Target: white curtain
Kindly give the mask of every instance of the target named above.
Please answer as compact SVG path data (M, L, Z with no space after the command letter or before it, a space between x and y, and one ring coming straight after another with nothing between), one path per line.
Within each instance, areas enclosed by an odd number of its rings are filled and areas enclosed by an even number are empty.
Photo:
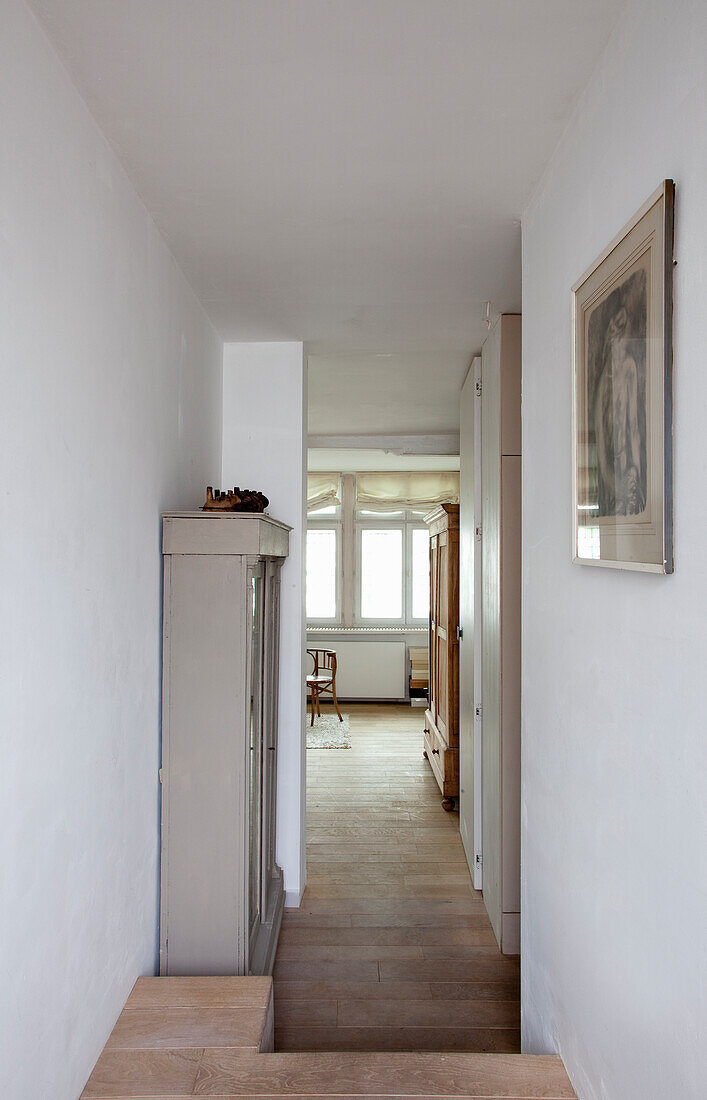
M400 506L410 508L433 506L440 503L459 503L459 471L391 471L389 472L366 472L356 474L356 497L357 507L365 506L370 507Z
M339 497L341 477L340 473L308 472L307 505L308 511L332 505L339 505L341 502Z

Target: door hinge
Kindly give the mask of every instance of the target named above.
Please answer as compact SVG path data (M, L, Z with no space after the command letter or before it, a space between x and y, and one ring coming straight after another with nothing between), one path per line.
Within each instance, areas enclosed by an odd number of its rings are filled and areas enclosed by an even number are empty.
M164 781L163 770L161 767L158 772L159 780L159 781L162 785Z
M482 379L478 378L475 382L475 395L479 398L482 394Z
M456 636L458 641L463 639L463 627L461 627L457 626L456 631Z
M482 857L481 853L476 853L475 856L475 866L478 868L482 868Z
M475 717L479 719L483 718L482 717L482 705L481 707L480 705L475 707Z
M482 525L478 523L475 527L475 537L476 541L481 541L482 537Z

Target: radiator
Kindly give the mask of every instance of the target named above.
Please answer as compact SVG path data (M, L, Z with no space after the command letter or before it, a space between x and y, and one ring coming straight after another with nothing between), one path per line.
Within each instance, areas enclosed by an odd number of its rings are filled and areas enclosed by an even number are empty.
M343 699L405 699L407 694L406 675L407 665L405 641L347 640L331 639L318 635L315 639L310 637L307 642L308 648L328 648L336 651L338 664L336 682L337 696Z

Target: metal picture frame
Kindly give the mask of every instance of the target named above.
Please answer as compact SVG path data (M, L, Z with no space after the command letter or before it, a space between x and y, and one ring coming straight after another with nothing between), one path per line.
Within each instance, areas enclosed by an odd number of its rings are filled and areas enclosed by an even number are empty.
M672 335L675 184L666 179L572 287L573 368L573 563L667 574L674 572L673 501L673 368Z

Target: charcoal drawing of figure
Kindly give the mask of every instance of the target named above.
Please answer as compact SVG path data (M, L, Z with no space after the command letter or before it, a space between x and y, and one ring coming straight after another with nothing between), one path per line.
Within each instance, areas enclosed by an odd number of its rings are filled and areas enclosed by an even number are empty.
M588 336L588 365L589 427L596 449L598 513L601 517L638 516L645 510L648 490L646 423L646 352L647 270L642 266L619 285L594 309L589 321Z

